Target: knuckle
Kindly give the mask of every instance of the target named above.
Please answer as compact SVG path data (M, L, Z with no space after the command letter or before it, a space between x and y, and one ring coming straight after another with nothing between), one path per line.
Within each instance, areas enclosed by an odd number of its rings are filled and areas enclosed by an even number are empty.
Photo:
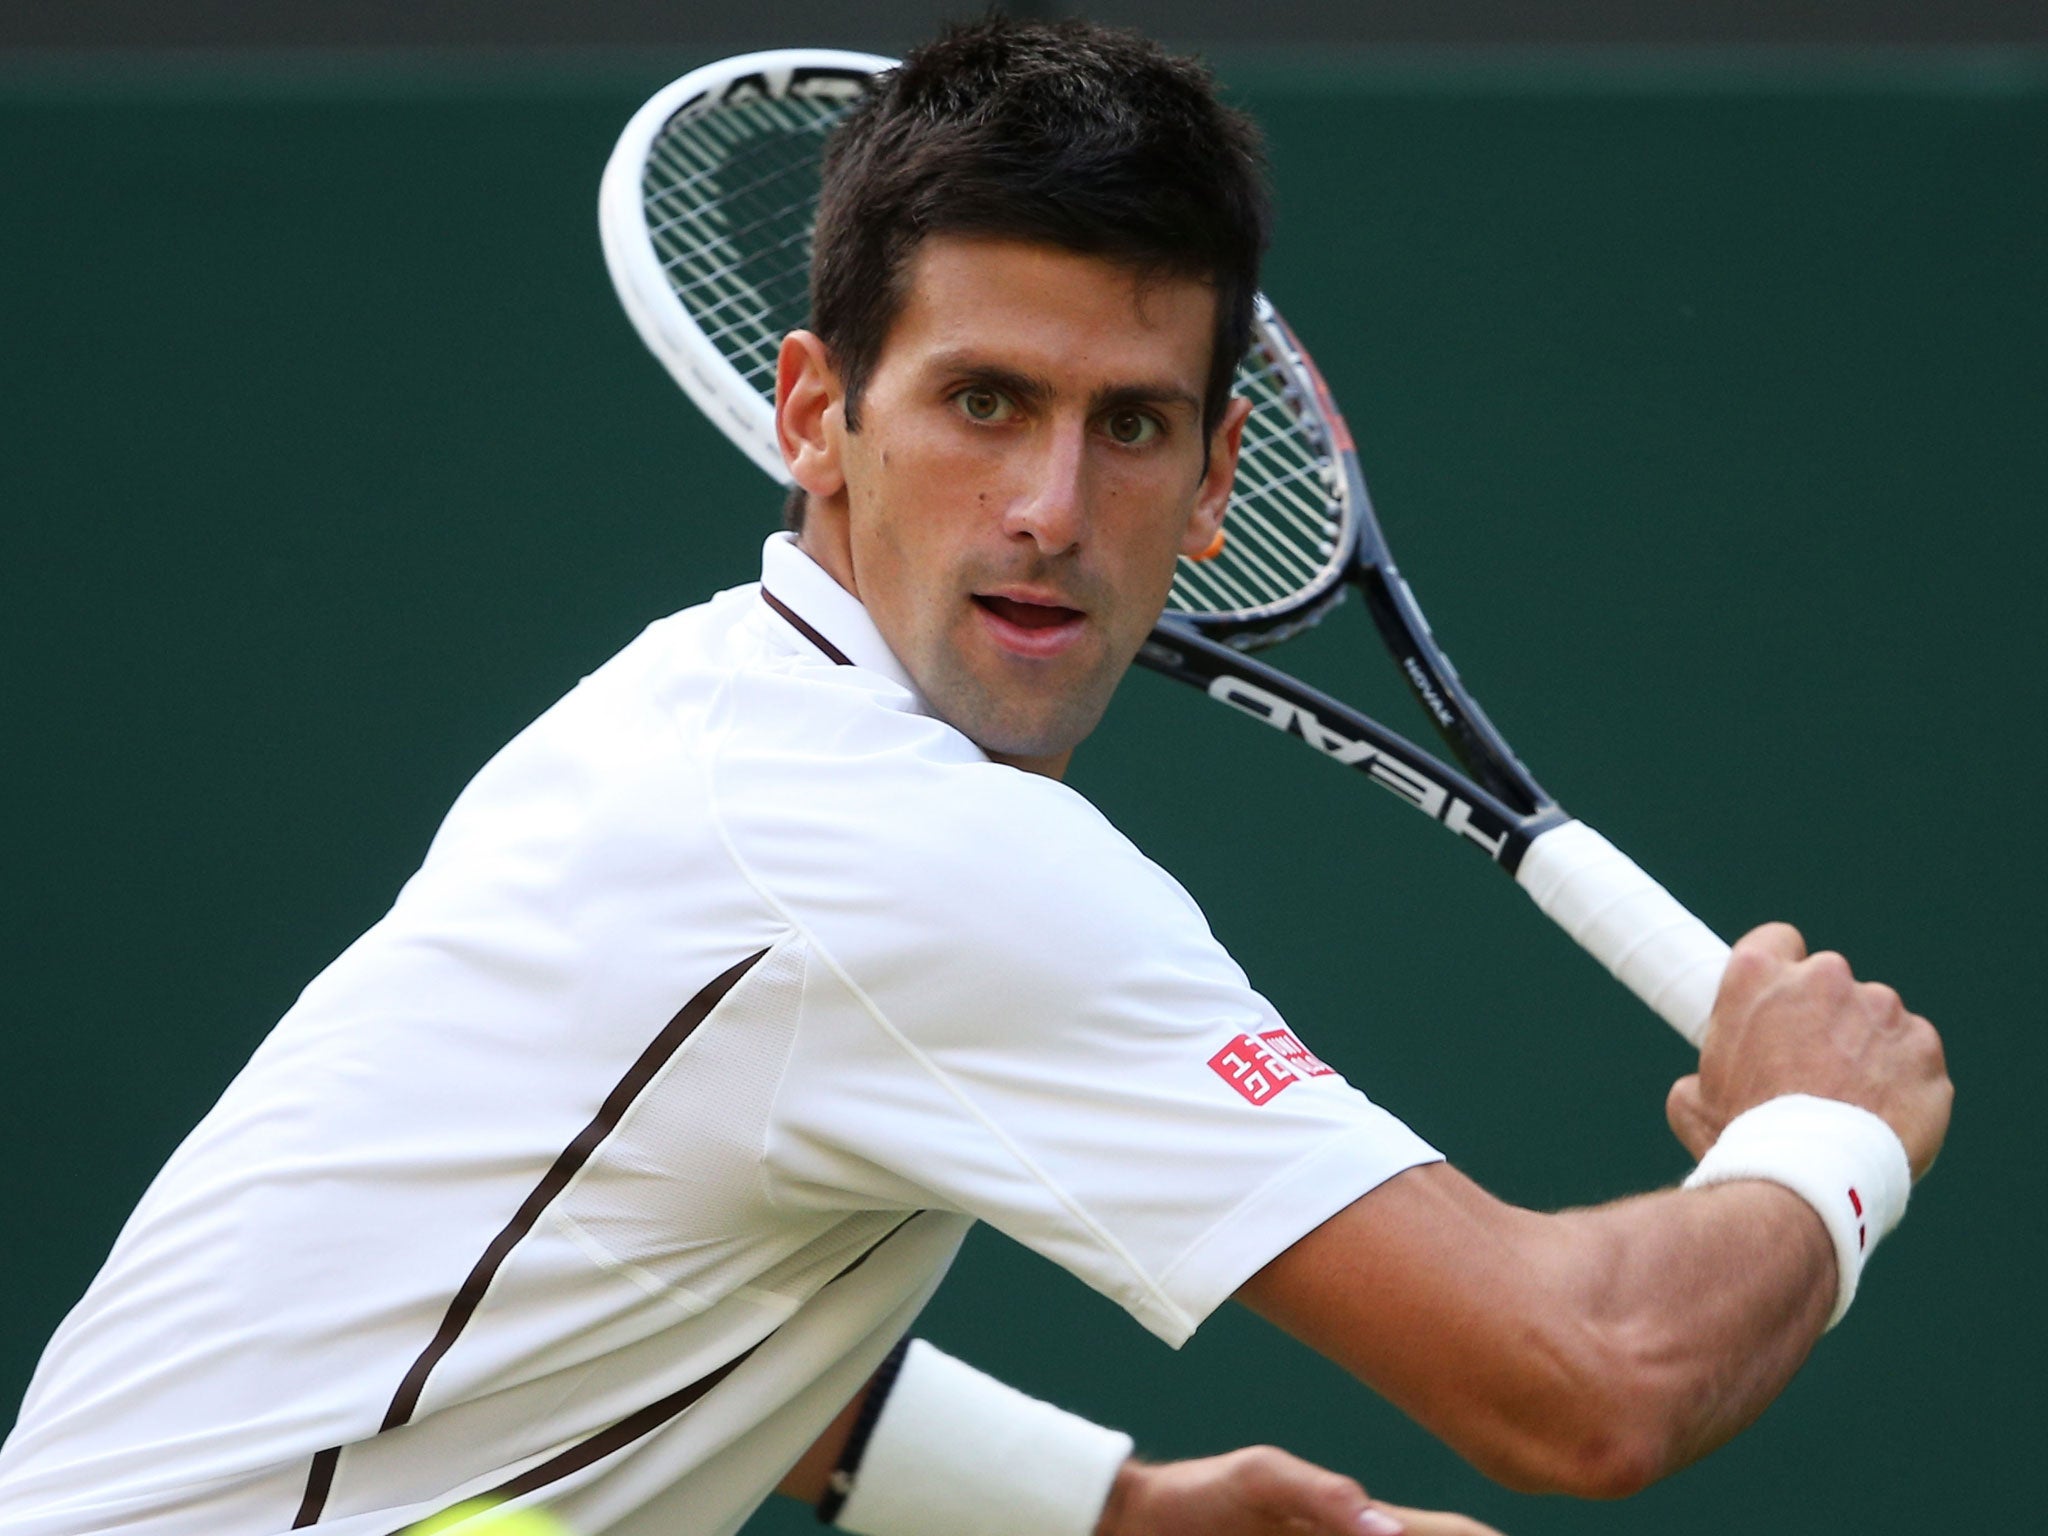
M1738 1005L1767 988L1774 977L1781 975L1787 967L1798 964L1806 954L1804 940L1797 929L1788 924L1775 922L1760 925L1742 936L1732 947L1720 994L1732 1004Z
M1763 989L1784 962L1780 958L1761 948L1738 946L1732 950L1717 995L1717 1005L1722 1011L1737 1009Z
M1766 929L1757 929L1742 937L1731 949L1729 960L1729 971L1739 973L1755 972L1776 963L1779 949L1769 941Z
M1737 948L1764 952L1774 955L1788 951L1796 958L1806 953L1806 944L1802 933L1795 925L1781 921L1771 921L1760 925L1744 936Z
M1846 958L1838 951L1824 950L1812 954L1804 963L1809 974L1818 982L1829 990L1845 989L1853 983L1853 974Z
M1946 1078L1947 1072L1945 1045L1938 1031L1924 1016L1906 1015L1906 1028L1910 1041L1927 1059L1932 1070Z
M1366 1489L1354 1479L1335 1473L1328 1473L1323 1492L1326 1502L1335 1509L1341 1511L1361 1507L1370 1501Z
M1283 1451L1269 1445L1258 1445L1244 1448L1235 1455L1242 1475L1250 1482L1259 1486L1270 1486L1284 1477L1290 1457Z

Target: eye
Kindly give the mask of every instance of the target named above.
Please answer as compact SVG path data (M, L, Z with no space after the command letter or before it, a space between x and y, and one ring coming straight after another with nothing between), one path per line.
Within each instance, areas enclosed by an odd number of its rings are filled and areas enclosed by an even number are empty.
M1127 446L1137 446L1150 442L1160 434L1161 427L1157 418L1147 412L1136 409L1123 409L1111 413L1104 420L1104 431L1117 443Z
M971 386L956 393L953 397L954 402L965 415L977 422L998 422L1007 419L1014 409L1010 401L1000 391L984 386Z

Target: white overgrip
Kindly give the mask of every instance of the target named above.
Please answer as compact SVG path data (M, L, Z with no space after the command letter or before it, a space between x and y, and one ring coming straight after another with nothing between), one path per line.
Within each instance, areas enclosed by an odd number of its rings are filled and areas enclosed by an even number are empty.
M1515 875L1540 909L1696 1048L1704 1041L1716 993L1730 953L1729 946L1606 838L1582 822L1570 820L1542 834L1532 842Z

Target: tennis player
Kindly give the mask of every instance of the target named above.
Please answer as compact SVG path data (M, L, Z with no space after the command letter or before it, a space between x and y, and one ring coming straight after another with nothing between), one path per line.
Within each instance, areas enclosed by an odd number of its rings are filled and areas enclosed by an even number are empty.
M1758 1415L1852 1298L1863 1266L1943 1142L1951 1094L1932 1027L1780 925L1738 943L1699 1070L1671 1091L1671 1125L1701 1164L1685 1188L1556 1215L1501 1204L1320 1059L1232 963L1187 895L1059 780L1161 609L1175 563L1212 545L1227 499L1245 407L1229 398L1266 232L1254 135L1194 67L1124 34L984 22L922 49L854 115L829 152L810 330L783 345L777 407L798 525L766 545L761 579L656 624L508 745L462 793L393 910L315 980L146 1193L93 1286L50 1343L0 1461L0 1532L389 1534L473 1498L544 1504L587 1536L733 1532L778 1483L846 1529L878 1536L1467 1531L1472 1523L1372 1504L1352 1482L1268 1450L1146 1468L1125 1438L998 1385L906 1335L972 1222L983 1219L1112 1298L1169 1346L1234 1297L1341 1363L1507 1484L1621 1496L1704 1454Z

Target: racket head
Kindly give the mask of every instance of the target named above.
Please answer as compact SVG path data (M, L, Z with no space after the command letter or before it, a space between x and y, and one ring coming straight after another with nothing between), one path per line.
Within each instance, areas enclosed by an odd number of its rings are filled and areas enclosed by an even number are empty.
M775 359L782 336L807 320L811 238L824 140L834 123L894 60L878 55L828 49L782 49L736 56L693 70L657 92L628 120L599 183L599 227L606 263L622 305L644 342L703 413L773 479L789 484L774 430Z
M599 223L607 264L623 306L645 342L703 413L774 480L789 484L773 420L776 362L782 338L809 318L809 267L824 145L835 124L896 61L883 56L838 50L784 49L737 56L695 69L654 94L629 121L610 157L600 187ZM1461 762L1515 813L1540 812L1550 803L1464 689L1388 554L1372 511L1352 435L1312 359L1269 300L1256 298L1252 341L1235 377L1233 392L1250 403L1221 550L1213 559L1180 561L1158 633L1193 635L1246 652L1277 642L1316 622L1355 584L1411 688Z
M808 321L811 243L824 141L841 114L895 61L878 55L822 49L783 49L737 56L696 69L657 92L629 121L610 157L600 187L599 224L607 265L624 309L646 344L703 413L777 483L790 483L773 427L776 354L783 335ZM1349 434L1309 356L1265 296L1256 298L1252 344L1236 375L1234 392L1251 403L1222 552L1211 560L1180 562L1166 611L1194 627L1246 649L1275 642L1313 622L1336 600L1370 514Z

